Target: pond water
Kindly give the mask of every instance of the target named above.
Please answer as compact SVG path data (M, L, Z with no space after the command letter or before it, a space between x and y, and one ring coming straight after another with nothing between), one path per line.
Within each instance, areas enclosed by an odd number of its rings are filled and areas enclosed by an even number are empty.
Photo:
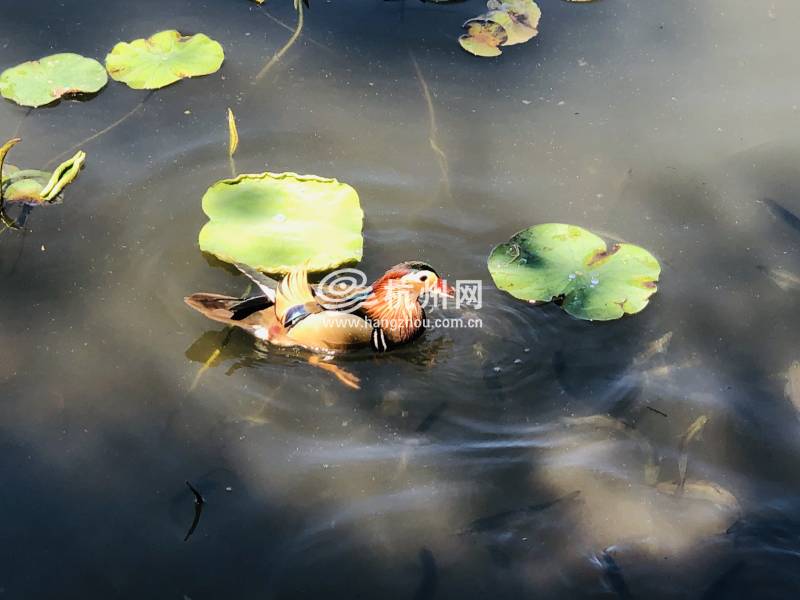
M800 230L766 198L800 215L800 62L795 51L800 5L792 0L679 2L607 0L584 4L543 0L539 37L492 60L471 57L455 43L463 20L482 11L480 2L442 5L378 0L311 1L301 39L257 85L252 78L289 36L296 19L290 3L270 0L261 7L245 0L108 2L63 0L42 5L4 0L0 37L3 68L53 52L72 51L101 59L113 44L169 28L206 33L224 45L227 60L219 72L147 94L113 82L94 99L28 111L7 101L0 103L0 128L7 139L18 129L25 141L13 151L14 164L40 165L146 102L122 124L85 146L88 164L62 205L31 212L26 233L1 233L0 410L0 594L5 598L519 598L523 597L784 598L800 594L800 422L784 391L786 370L800 355ZM336 362L362 379L361 390L349 390L298 352L259 348L243 333L229 336L220 357L192 389L198 370L228 334L184 306L182 297L197 290L241 294L247 282L198 250L202 195L211 182L229 175L225 110L236 112L241 138L235 166L239 172L292 171L337 177L358 189L366 216L364 270L374 277L401 260L426 260L449 278L484 281L480 328L431 330L418 342L386 355L355 353ZM553 306L531 307L494 288L485 266L490 248L525 226L544 222L573 223L650 249L664 266L659 293L641 314L605 324L577 321ZM197 530L184 541L195 510L187 479L206 497ZM430 146L431 120L421 81L430 89L437 141L447 158L444 166ZM682 496L668 493L684 454L690 479ZM692 422L708 417L700 436L684 436ZM466 316L451 309L435 316Z

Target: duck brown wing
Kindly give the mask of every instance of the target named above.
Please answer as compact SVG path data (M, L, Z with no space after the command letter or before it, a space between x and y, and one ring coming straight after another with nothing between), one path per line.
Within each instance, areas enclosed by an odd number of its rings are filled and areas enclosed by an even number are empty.
M256 328L270 321L270 314L274 322L274 311L270 310L272 303L262 296L243 300L238 298L218 294L204 293L197 293L185 298L186 304L212 320L244 329L255 335Z
M351 349L369 345L373 327L362 318L354 314L336 311L324 311L309 315L286 332L286 337L296 343L310 349L321 350L340 350Z

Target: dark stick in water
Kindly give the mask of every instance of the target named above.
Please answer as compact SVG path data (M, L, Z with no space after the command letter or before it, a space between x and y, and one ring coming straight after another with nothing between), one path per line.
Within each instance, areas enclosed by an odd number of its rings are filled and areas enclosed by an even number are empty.
M461 536L465 535L491 531L505 526L515 518L543 511L560 503L568 502L576 499L579 495L581 491L576 490L564 496L535 505L531 505L518 509L509 510L498 513L472 521L466 528L456 533Z
M196 488L194 488L188 480L185 483L194 495L195 507L195 511L193 521L189 529L184 538L184 542L188 541L189 537L193 534L199 522L205 500Z
M422 578L418 587L413 597L414 600L429 600L435 596L438 586L438 570L434 555L428 548L423 547L419 553L419 557L422 568Z
M619 598L626 599L630 599L632 596L622 574L620 567L606 549L597 557L597 561L603 569L603 575L606 582Z
M416 428L416 432L421 433L427 432L436 421L437 421L448 406L447 401L443 401L431 411Z
M796 214L789 210L773 199L765 198L763 201L771 213L777 218L785 223L797 232L800 233L800 218Z

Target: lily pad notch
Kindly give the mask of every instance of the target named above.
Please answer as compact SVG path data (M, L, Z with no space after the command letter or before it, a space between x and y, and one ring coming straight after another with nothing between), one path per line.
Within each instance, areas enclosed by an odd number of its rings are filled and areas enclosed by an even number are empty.
M98 92L107 84L108 78L105 68L96 60L72 53L60 53L47 56L37 60L28 61L7 69L0 74L0 95L21 105L34 108L54 103L63 98L80 94L92 94Z
M199 233L200 249L228 263L243 263L266 273L280 274L304 264L310 272L326 271L344 264L361 261L363 253L363 212L357 192L350 186L335 179L292 173L244 174L234 178L217 181L205 193L202 204L209 221Z
M514 235L510 240L495 247L488 258L488 268L497 287L520 299L535 303L556 302L569 314L579 319L604 321L618 319L625 315L638 313L646 307L651 296L656 292L661 270L659 262L646 250L636 245L624 243L614 244L610 249L600 237L578 226L561 224L542 224L527 228Z

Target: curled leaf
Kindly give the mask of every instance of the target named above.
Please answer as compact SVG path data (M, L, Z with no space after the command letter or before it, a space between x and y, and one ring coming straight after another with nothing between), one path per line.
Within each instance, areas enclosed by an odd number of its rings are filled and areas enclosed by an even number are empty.
M504 27L496 22L471 20L464 24L467 32L459 37L459 42L462 48L473 55L484 57L493 57L498 56L502 53L498 46L505 44L508 39L508 35Z
M83 93L96 93L106 85L108 77L104 68L98 61L72 53L61 53L44 57L40 59L23 63L5 70L0 76L0 95L24 106L37 107L53 103L66 96Z
M2 180L0 187L0 197L3 203L19 203L33 205L39 205L55 202L65 187L76 179L85 161L86 155L83 151L79 151L72 157L58 166L52 173L45 171L28 169L21 170L14 166L5 163L5 157L11 147L20 141L18 137L7 142L0 149L0 173Z
M487 6L491 11L475 19L492 21L502 25L508 33L508 40L504 45L508 46L523 43L538 35L538 26L541 16L541 12L537 4L531 0L489 0Z
M227 114L227 118L229 133L229 157L232 158L238 146L239 137L234 115L231 109L228 107Z

